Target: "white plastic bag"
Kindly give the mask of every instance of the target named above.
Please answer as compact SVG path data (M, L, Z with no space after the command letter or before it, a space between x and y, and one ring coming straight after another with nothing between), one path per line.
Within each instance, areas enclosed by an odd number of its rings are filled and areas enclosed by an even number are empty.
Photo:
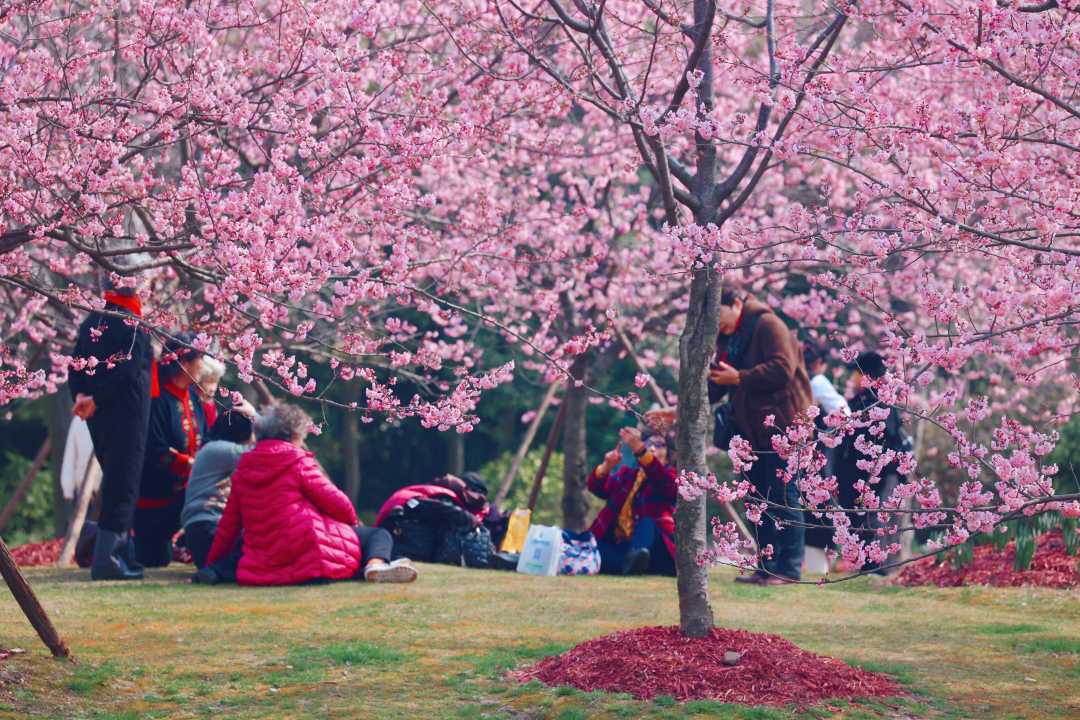
M531 525L517 565L517 572L535 575L554 576L558 573L558 569L561 556L563 538L561 529L553 526Z

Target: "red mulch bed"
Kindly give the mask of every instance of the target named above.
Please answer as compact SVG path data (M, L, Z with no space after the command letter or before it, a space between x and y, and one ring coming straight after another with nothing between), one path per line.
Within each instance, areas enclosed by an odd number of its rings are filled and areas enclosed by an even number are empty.
M534 679L550 686L571 686L584 691L604 691L629 694L644 700L667 695L679 701L707 700L754 705L812 705L827 699L895 696L905 694L890 677L851 667L840 661L808 652L778 636L715 627L706 638L686 638L674 627L646 627L589 640L562 654L546 658L531 667L509 673L511 678L524 683ZM722 662L726 650L744 653L736 665L728 666Z
M924 586L953 587L969 585L986 585L998 587L1034 586L1064 589L1080 587L1080 557L1067 554L1061 531L1055 530L1039 536L1031 564L1027 570L1020 571L1014 570L1015 543L1011 542L1001 551L990 545L974 547L972 563L958 568L954 567L948 559L938 562L935 556L909 564L897 576L896 583L905 586Z
M52 565L57 562L63 545L63 537L40 542L25 544L11 549L11 553L17 564L24 567Z

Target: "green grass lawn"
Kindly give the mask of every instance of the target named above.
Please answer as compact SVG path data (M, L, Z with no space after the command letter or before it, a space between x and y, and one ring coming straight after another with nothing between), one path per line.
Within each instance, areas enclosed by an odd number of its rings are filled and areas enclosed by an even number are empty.
M9 595L0 596L0 647L24 647L30 652L0 662L0 717L113 718L191 717L286 718L793 718L1051 718L1080 717L1080 594L1034 589L899 589L861 580L829 587L758 588L733 585L727 572L714 573L713 600L718 625L778 633L807 649L895 676L911 694L884 702L835 702L804 709L751 708L707 702L677 704L668 697L645 703L624 697L507 682L503 670L567 648L587 638L641 625L672 624L678 619L673 580L653 578L543 578L424 565L420 581L409 586L350 584L268 589L188 586L188 570L174 569L150 573L150 580L137 584L91 584L85 571L42 569L27 574L73 650L77 663L51 661Z

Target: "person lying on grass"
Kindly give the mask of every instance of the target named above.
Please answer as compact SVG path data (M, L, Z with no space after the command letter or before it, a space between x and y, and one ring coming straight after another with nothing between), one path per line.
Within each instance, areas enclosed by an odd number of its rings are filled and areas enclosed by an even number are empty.
M663 435L649 431L644 438L637 428L622 428L620 432L621 444L606 454L603 462L592 471L587 482L588 490L607 502L589 529L597 537L602 573L627 575L648 573L675 576L674 514L677 492L675 467L667 464L667 444ZM624 446L633 453L633 461L625 462L621 452Z
M363 579L374 582L412 582L418 573L407 558L390 562L393 541L386 529L361 527L350 499L330 481L312 453L306 450L303 443L312 425L310 418L298 407L279 404L268 409L255 421L256 446L244 454L232 476L231 491L207 560L210 565L227 556L242 535L242 552L237 570L237 582L244 585L284 585L323 580Z

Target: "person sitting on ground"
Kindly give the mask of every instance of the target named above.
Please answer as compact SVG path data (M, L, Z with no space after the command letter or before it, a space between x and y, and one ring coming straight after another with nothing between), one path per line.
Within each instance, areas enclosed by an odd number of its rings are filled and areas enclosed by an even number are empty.
M226 366L221 361L209 356L203 356L202 375L198 378L197 389L198 397L202 404L208 427L213 427L217 418L217 406L215 400L220 383L226 371Z
M135 549L138 562L147 567L167 566L173 558L173 538L179 529L185 490L194 460L207 432L206 418L195 385L202 372L203 353L193 348L194 334L182 333L166 343L158 367L158 387L152 391L149 426L139 495L134 515Z
M412 582L418 574L407 558L391 562L393 540L387 530L360 526L354 507L347 496L331 482L315 458L302 444L313 424L308 416L296 406L280 404L272 406L255 420L256 446L244 454L232 476L231 490L207 560L211 566L231 553L242 535L242 551L237 570L237 582L243 585L287 585L319 580L363 579L375 582Z
M602 463L593 470L587 481L589 491L607 502L589 529L597 539L602 573L629 575L646 573L675 576L674 512L677 496L676 471L667 461L667 444L663 435L651 432L645 436L636 428L622 428L620 432L621 444L606 454ZM621 450L624 445L633 453L636 463L624 464Z
M248 403L244 403L221 414L210 430L206 444L197 453L185 493L185 500L181 516L185 540L196 568L203 568L230 492L231 478L242 456L254 442L253 423L256 410Z

